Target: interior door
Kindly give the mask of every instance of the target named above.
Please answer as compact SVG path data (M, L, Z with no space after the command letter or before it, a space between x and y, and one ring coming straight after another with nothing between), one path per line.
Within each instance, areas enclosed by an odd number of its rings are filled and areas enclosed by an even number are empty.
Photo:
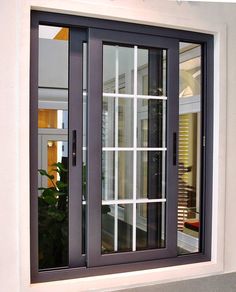
M89 267L96 266L172 257L177 254L177 155L178 113L178 42L174 39L113 31L90 29L88 39L88 174L87 251L87 263Z

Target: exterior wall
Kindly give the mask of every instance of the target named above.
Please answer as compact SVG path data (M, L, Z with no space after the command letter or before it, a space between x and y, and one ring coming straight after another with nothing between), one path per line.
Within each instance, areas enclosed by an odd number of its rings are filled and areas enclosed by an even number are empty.
M1 288L3 292L34 292L87 291L91 289L103 291L114 288L165 282L193 278L225 272L236 271L236 236L234 223L236 201L235 190L236 185L235 176L236 155L235 150L236 136L235 132L236 118L236 83L234 79L236 75L236 27L235 22L236 4L228 4L181 2L161 0L76 0L3 0L0 21L2 30L0 51L0 90L1 94L0 121L1 138L0 153L2 152L0 174L1 180L0 231L1 229L0 252L1 270L0 274ZM209 263L200 263L181 267L174 267L152 270L82 279L78 279L30 285L29 229L29 55L30 33L30 8L42 10L114 19L200 31L215 33L215 90L214 169L213 218L213 260Z

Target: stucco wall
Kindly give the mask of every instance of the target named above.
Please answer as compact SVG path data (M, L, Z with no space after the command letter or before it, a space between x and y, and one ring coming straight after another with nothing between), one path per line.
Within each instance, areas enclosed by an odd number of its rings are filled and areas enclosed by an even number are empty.
M192 2L178 3L176 1L158 0L41 0L2 0L0 15L1 32L0 59L0 90L1 94L0 121L1 140L0 147L1 158L0 163L1 193L0 216L0 228L1 232L0 247L0 261L1 265L0 276L0 291L6 292L29 291L51 291L87 291L91 289L99 289L103 291L112 287L133 286L153 282L165 282L184 279L225 272L236 271L236 235L234 222L236 201L235 191L236 187L235 173L236 157L235 147L236 143L236 101L235 97L236 87L235 77L236 73L236 4L198 3ZM113 19L117 19L141 23L210 32L215 34L215 105L214 172L213 217L213 259L211 263L196 264L185 267L175 267L149 271L122 274L66 281L30 285L29 230L29 68L30 12L31 7L43 10Z

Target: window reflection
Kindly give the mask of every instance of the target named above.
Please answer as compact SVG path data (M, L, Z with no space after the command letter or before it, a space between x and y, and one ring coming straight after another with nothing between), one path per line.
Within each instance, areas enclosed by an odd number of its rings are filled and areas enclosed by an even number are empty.
M190 253L199 251L200 221L200 142L201 120L201 45L186 43L180 43L180 81L179 104L179 149L178 190L178 243L179 253L182 254Z
M39 268L44 269L67 266L68 264L68 56L68 38L69 28L64 28L39 25L39 69L38 74L39 78L38 83L38 182L38 224Z
M147 49L134 46L130 47L104 44L103 49L103 101L102 124L102 243L102 253L140 250L150 248L161 248L165 246L165 201L166 139L166 111L167 107L166 98L166 50L152 48ZM163 204L156 201L163 200ZM135 199L140 200L137 204Z

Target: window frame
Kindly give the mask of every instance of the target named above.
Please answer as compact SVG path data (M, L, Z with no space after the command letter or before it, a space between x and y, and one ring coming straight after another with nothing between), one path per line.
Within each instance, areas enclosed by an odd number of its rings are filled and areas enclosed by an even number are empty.
M207 261L211 260L212 197L213 131L213 61L214 57L213 44L213 35L173 29L156 27L115 21L98 19L86 17L74 16L45 12L31 11L31 46L30 57L31 61L30 74L30 168L30 190L31 196L30 201L31 263L31 283L75 278L98 275L156 268L177 265ZM201 44L202 48L202 87L201 91L202 101L201 108L202 112L201 155L203 163L201 163L201 216L200 253L185 255L180 255L176 257L138 262L134 263L122 263L118 265L114 265L95 267L77 267L82 263L78 259L81 255L80 249L77 248L76 241L69 241L70 249L69 257L70 267L65 269L38 271L38 242L37 198L32 195L37 187L37 164L35 164L35 157L37 157L37 113L37 98L35 103L32 97L36 97L38 93L38 29L39 24L70 27L70 32L76 34L78 28L87 29L105 29L109 28L115 31L121 31L124 33L137 33L151 36L170 38L178 42L192 42ZM70 73L77 72L77 76L81 76L81 60L76 59L76 54L73 62L71 62L69 67ZM76 213L81 206L73 204L73 198L69 206L69 222L74 220ZM75 84L69 84L69 92L70 98L81 92L82 88L80 88ZM70 44L70 53L75 47L75 43ZM75 186L72 179L69 183L72 188L77 186ZM79 135L76 137L81 136L81 129L78 129ZM82 260L85 264L86 260L83 256ZM68 121L73 124L73 120ZM77 147L77 149L82 149L82 147ZM76 257L78 261L73 261Z
M177 236L175 223L177 222L177 197L174 195L177 188L177 180L178 174L177 165L173 163L173 150L174 145L173 136L178 130L177 114L178 110L178 100L174 97L178 91L178 82L170 82L175 78L179 79L179 68L176 63L178 59L178 42L174 39L159 37L155 37L144 35L140 38L139 34L127 32L115 32L111 30L93 29L89 29L89 38L88 55L90 55L88 67L88 94L89 98L88 101L88 195L87 224L88 228L87 239L88 249L87 264L90 267L121 263L158 259L162 258L173 257L177 255ZM165 202L166 208L166 248L141 250L133 252L117 252L117 253L101 255L101 240L100 233L95 231L101 230L101 220L95 220L101 217L100 211L101 199L97 194L97 190L101 190L101 169L102 153L95 149L102 149L102 145L100 137L102 136L102 102L101 98L102 86L102 47L104 43L138 46L142 46L146 48L155 48L166 49L167 53L167 89L168 93L167 104L167 125L166 136L168 148L166 163L166 191L167 201ZM91 237L97 243L95 247L90 239Z

